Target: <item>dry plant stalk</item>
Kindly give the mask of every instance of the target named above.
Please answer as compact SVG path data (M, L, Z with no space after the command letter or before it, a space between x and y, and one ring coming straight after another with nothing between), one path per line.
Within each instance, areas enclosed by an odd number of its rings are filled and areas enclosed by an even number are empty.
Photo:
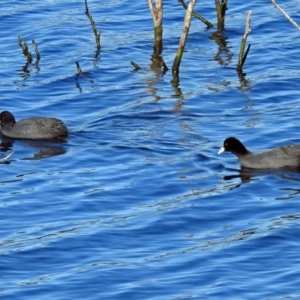
M237 68L237 70L240 76L244 76L242 69L246 59L251 46L251 44L250 43L246 51L246 53L245 50L246 41L248 36L251 31L250 26L250 22L252 11L249 11L247 16L246 23L245 31L242 39L241 44L240 50L238 63Z
M216 10L217 10L218 32L222 32L224 29L225 25L225 16L227 8L227 0L221 0L221 3L220 0L215 0Z
M275 1L276 0L270 0L274 5L288 20L300 31L300 28L296 22L281 8Z
M213 24L208 21L203 17L197 13L193 11L192 14L193 16L203 22L207 27L208 28L212 28L213 26ZM184 8L187 9L187 5L185 4L184 0L178 0L179 2L180 3L181 3Z
M153 5L152 0L148 0L148 4L149 8L150 9L154 24L154 53L159 54L163 53L162 52L163 46L163 37L162 39L163 33L162 21L163 19L163 7L162 0L155 0L155 7L153 7Z
M77 75L82 75L83 73L78 61L76 61L77 71Z
M190 26L192 15L193 10L196 0L190 0L190 2L187 9L184 22L184 26L182 34L180 40L179 45L174 61L172 69L173 76L178 76L179 72L179 68L183 53L186 42L186 41Z
M141 69L140 66L133 61L130 62L132 66L133 66L135 71L137 71Z
M18 36L18 43L21 48L24 55L27 59L27 62L31 64L33 59L32 60L32 55L28 48L28 46L26 42L27 41L22 41L22 40L21 36Z
M37 59L37 63L40 59L40 54L38 50L37 44L36 44L35 40L32 40L32 44L33 44Z
M85 9L86 9L85 13L88 17L90 21L94 34L97 47L97 49L100 49L100 40L101 30L99 33L97 30L96 25L91 15L90 15L87 3L87 0L85 0Z

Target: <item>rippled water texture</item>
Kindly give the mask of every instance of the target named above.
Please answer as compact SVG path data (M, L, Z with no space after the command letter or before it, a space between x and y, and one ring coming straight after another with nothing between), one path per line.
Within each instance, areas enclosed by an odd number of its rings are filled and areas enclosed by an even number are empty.
M300 299L299 284L300 174L289 170L243 172L235 156L229 153L216 155L224 139L230 135L239 138L253 151L291 143L300 144L299 123L299 33L269 1L229 1L223 42L212 37L217 28L207 29L198 19L193 19L180 69L179 87L172 86L172 66L181 33L185 11L177 1L164 0L164 48L162 56L170 71L162 72L153 59L153 21L146 1L109 0L103 1L89 0L89 9L101 34L101 49L98 53L90 23L85 13L84 1L13 1L3 0L0 9L0 90L1 110L9 110L19 119L35 116L54 116L63 120L70 130L70 137L66 143L2 140L2 157L15 150L10 163L1 163L0 234L0 295L4 299L147 299ZM236 72L240 42L244 32L246 15L252 9L251 30L247 42L252 46L245 64L246 82L241 83ZM195 9L216 26L214 1L198 1ZM280 5L299 23L300 2L281 0ZM33 63L27 64L18 44L18 35L26 42L33 54ZM37 62L31 39L36 41L42 58ZM142 68L136 72L129 61L136 63ZM76 60L84 73L77 76Z

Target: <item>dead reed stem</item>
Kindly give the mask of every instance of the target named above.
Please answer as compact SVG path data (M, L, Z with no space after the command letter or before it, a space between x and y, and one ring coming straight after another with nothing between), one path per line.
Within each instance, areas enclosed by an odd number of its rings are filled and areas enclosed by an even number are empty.
M150 9L154 24L154 54L155 52L158 56L162 53L163 47L163 28L162 24L163 18L163 5L162 0L155 0L155 7L153 7L153 5L152 0L148 0L148 4L149 8Z
M274 5L288 20L300 31L300 28L298 24L283 10L275 1L276 0L270 0Z
M193 16L203 22L207 27L208 28L212 28L213 26L213 24L208 21L203 17L197 13L193 11L192 14ZM180 3L181 3L184 8L187 9L188 6L185 4L184 0L178 0L179 2Z
M243 66L245 62L249 51L251 46L251 44L249 44L247 49L245 53L245 51L246 41L248 36L251 31L250 27L250 23L252 11L249 11L247 16L246 21L245 31L242 39L241 42L239 57L237 68L237 71L240 77L245 75L242 70Z
M97 47L97 49L100 49L100 40L101 30L99 33L97 30L96 25L91 15L90 15L87 3L87 0L85 0L85 9L86 9L85 13L88 17L90 21L94 34Z
M179 68L181 61L183 53L190 27L193 9L196 2L196 0L190 0L190 2L186 11L185 19L184 22L184 26L182 34L180 40L178 49L173 63L172 72L173 76L178 76L179 72Z

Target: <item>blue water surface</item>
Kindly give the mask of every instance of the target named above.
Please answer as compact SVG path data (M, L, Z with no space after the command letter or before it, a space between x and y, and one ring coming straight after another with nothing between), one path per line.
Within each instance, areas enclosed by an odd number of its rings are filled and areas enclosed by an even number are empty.
M172 66L182 31L185 11L179 2L164 0L164 46L162 56L169 70L163 70L153 56L153 21L146 1L110 0L101 1L89 0L88 5L101 37L101 50L97 49L90 22L85 13L84 0L23 1L3 1L0 10L0 92L1 109L13 112L17 120L34 116L54 116L63 120L71 132L66 143L44 142L20 140L8 142L2 137L1 150L2 156L15 151L9 163L1 163L0 234L0 296L4 299L122 299L299 299L300 174L294 170L244 171L231 153L217 154L225 137L232 136L239 138L253 151L289 144L300 144L299 126L300 94L298 31L269 1L229 1L226 13L226 28L221 39L216 39L216 19L214 1L197 2L195 10L215 25L210 30L197 19L193 18L180 68L179 85L172 85ZM241 39L244 33L246 16L252 9L251 30L247 40L251 48L244 67L245 81L241 81L236 72ZM300 2L283 0L280 4L295 21L299 23ZM18 35L26 42L33 55L33 62L28 64L18 44ZM37 62L31 39L36 41L42 58ZM130 61L137 63L142 69L135 71ZM76 61L84 73L77 75Z

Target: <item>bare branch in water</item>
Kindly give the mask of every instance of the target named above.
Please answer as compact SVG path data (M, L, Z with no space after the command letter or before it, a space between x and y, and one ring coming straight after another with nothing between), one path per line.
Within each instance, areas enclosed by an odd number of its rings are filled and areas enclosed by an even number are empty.
M276 0L270 0L274 5L288 20L300 31L300 28L298 24L283 10L275 1Z
M100 40L101 30L99 33L97 30L96 25L91 15L90 15L87 3L87 0L85 0L85 9L86 9L85 13L88 17L90 21L94 34L96 43L98 49L100 49Z

